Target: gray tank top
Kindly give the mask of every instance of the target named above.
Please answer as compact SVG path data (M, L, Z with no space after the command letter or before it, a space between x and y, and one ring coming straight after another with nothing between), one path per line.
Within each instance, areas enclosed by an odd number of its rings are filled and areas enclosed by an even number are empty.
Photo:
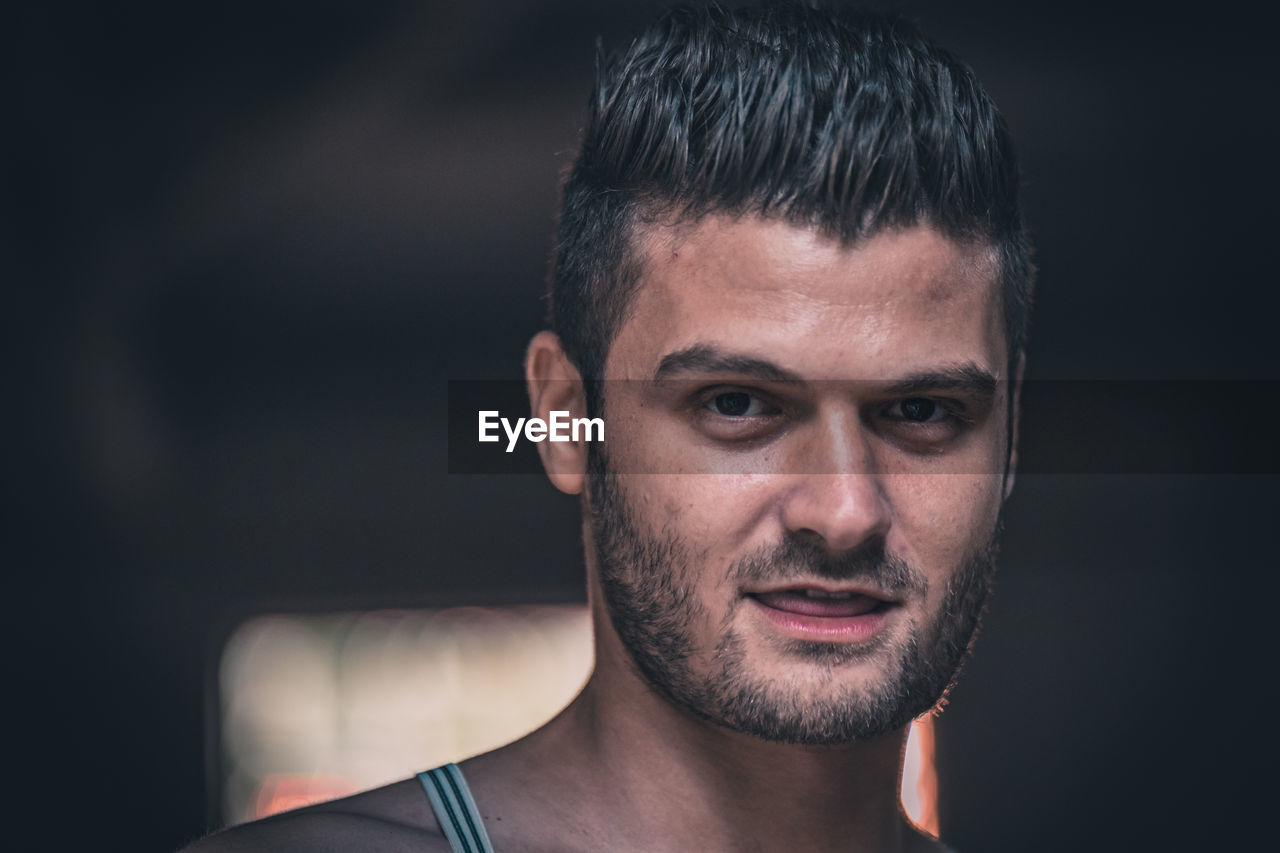
M461 771L456 764L451 763L418 774L418 778L426 793L438 824L455 853L494 853L480 814Z

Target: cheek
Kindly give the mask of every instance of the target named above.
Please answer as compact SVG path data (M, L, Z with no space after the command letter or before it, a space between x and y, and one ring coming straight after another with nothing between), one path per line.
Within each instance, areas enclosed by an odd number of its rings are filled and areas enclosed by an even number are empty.
M725 596L730 596L737 586L729 580L732 563L743 555L745 546L759 538L758 523L767 513L760 495L767 493L758 479L724 475L644 474L620 476L619 480L643 536L652 542L663 542L672 545L671 560L664 563L679 582L697 590L704 605L718 611Z
M1002 492L1002 477L984 474L899 475L885 485L893 505L894 523L890 531L888 546L891 553L896 553L913 562L933 580L944 582L958 567L962 559L987 543L996 526ZM943 583L931 583L931 588L939 588Z
M747 541L750 531L766 515L770 492L770 479L766 474L734 472L711 473L705 452L691 445L689 436L678 420L650 409L622 382L606 408L607 451L610 467L621 480L645 528L656 533L674 535L697 551L718 554L729 544ZM753 456L746 465L760 468L760 460Z
M635 495L634 504L643 515L646 526L654 531L674 535L701 555L715 557L722 556L750 539L761 518L768 514L768 493L766 477L716 474L657 474L626 477L628 493Z
M618 381L608 385L604 415L606 439L605 446L612 470L618 475L643 475L666 474L680 469L673 462L673 450L675 446L664 433L662 420L652 408L646 404L634 383L627 381Z

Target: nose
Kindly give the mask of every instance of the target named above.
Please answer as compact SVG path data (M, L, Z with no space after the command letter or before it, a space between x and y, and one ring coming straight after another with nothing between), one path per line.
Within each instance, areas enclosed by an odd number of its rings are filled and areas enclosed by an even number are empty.
M832 551L850 550L886 536L891 523L891 509L869 440L855 417L850 419L830 418L815 426L814 434L802 449L793 483L783 497L782 520L788 531L800 538L819 539Z

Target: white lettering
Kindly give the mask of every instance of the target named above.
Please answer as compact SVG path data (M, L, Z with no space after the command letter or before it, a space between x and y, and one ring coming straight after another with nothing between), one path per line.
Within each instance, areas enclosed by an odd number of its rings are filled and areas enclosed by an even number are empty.
M604 424L602 418L575 418L572 422L572 440L575 442L579 441L579 427L582 426L584 435L582 440L589 441L604 441ZM596 435L593 438L593 429Z
M512 452L520 433L521 427L525 422L525 418L519 418L516 423L513 429L506 418L501 418L501 422L509 440L508 446L506 452Z
M497 442L501 440L496 430L500 425L507 438L507 446L504 452L512 453L522 433L527 440L537 443L546 440L555 442L604 441L604 423L602 418L571 418L568 410L551 410L549 421L538 418L519 418L513 423L495 410L478 411L478 441L483 442Z
M549 440L553 442L566 442L570 440L569 434L566 428L570 427L570 421L568 418L569 412L561 410L553 410L549 413L551 417L549 425L550 429Z
M478 440L481 442L497 442L500 440L498 434L490 435L488 431L499 426L499 424L491 419L499 416L499 412L495 410L479 412L479 436Z

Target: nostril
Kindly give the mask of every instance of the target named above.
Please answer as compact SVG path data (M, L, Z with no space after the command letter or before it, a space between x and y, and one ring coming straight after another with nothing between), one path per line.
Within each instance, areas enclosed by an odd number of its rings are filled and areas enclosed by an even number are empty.
M806 478L784 498L783 523L791 534L806 540L818 540L827 549L841 551L855 548L872 539L885 537L889 528L891 518L887 501L874 477L855 475L819 475Z

